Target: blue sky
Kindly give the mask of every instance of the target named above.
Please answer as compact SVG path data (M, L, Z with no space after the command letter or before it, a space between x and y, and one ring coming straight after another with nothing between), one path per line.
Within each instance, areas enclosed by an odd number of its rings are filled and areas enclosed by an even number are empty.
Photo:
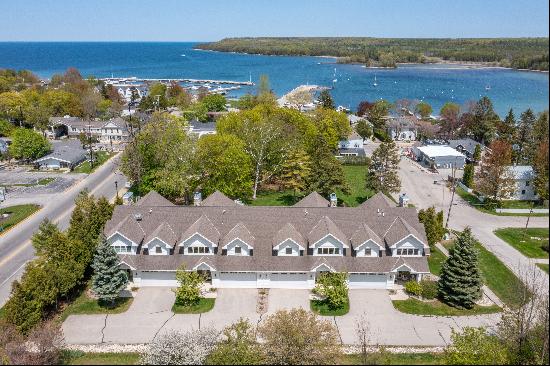
M210 41L232 36L362 36L385 37L505 37L548 36L549 16L549 0L338 0L116 0L0 0L0 12L2 19L0 30L0 41Z

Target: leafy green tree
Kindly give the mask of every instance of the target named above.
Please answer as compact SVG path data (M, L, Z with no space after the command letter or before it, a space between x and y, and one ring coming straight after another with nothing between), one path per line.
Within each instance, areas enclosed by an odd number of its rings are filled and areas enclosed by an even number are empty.
M399 192L401 185L400 179L398 173L400 159L397 146L393 140L388 142L382 142L379 146L373 153L372 160L367 173L367 187L377 192L381 191L387 193L395 193Z
M462 182L466 187L474 189L474 183L475 169L474 165L470 163L471 164L466 164L464 167L464 171L462 179Z
M179 283L179 287L173 291L176 293L176 304L182 306L188 306L196 304L200 299L200 288L204 281L204 277L196 271L186 271L183 264L176 272L176 279Z
M257 92L256 99L256 103L271 106L275 106L277 102L275 94L272 91L270 86L269 77L266 75L260 75L260 79Z
M482 295L481 289L483 284L479 267L478 251L475 247L476 242L471 232L470 228L466 228L463 232L459 234L455 244L449 256L443 265L440 274L440 278L438 282L438 289L439 297L446 303L454 307L462 309L469 309L473 307L476 301L480 299Z
M311 149L311 170L310 179L307 185L309 191L316 191L322 195L327 196L331 193L337 190L348 191L349 187L345 179L344 172L341 164L335 157L322 136L318 136L315 141L315 143Z
M114 305L115 301L118 297L121 290L125 288L128 282L128 278L126 272L119 267L120 262L114 249L107 241L103 234L99 240L99 244L96 249L92 265L94 272L92 279L92 290L98 297L100 301L104 301Z
M206 365L257 365L264 364L264 360L263 347L257 342L255 331L249 321L241 318L238 322L232 324L224 329L222 333L224 339L217 344L206 360Z
M47 89L42 96L41 106L47 110L51 116L63 116L67 115L72 116L82 116L82 109L80 101L77 95L67 91L59 89Z
M4 119L0 119L0 136L2 136L6 137L10 136L13 131L15 128L15 126L11 123L8 121Z
M51 109L46 105L44 96L35 89L27 89L21 93L23 100L23 105L22 112L26 123L41 131L48 129L49 125L49 118L51 115Z
M243 141L233 135L225 134L215 134L201 137L198 141L195 160L197 161L200 184L202 190L205 195L209 195L217 190L230 197L246 199L251 196L253 183L251 174L252 170L251 158L246 154Z
M338 309L343 307L348 301L347 273L337 272L322 272L319 277L314 292L322 296L326 297L325 301L331 309Z
M238 101L237 106L240 110L246 110L254 108L257 104L256 97L253 95L248 93L240 97Z
M427 119L431 114L433 110L430 104L429 104L425 102L421 102L416 105L415 111L420 115L422 119Z
M357 122L357 123L355 127L355 130L359 136L361 136L364 143L364 141L372 136L373 132L372 128L369 125L366 120L362 119Z
M418 214L419 221L424 224L424 226L428 242L431 248L438 242L443 239L445 234L444 219L443 211L436 212L435 207L433 206L424 210L420 210Z
M0 117L6 118L12 120L12 121L16 120L21 121L23 117L22 114L22 107L24 103L22 96L19 92L8 91L0 94Z
M47 154L51 149L51 145L43 135L32 130L24 128L16 128L12 135L12 143L9 147L9 151L11 156L17 159L26 160L32 160L37 159Z
M226 98L223 95L219 94L210 94L202 98L200 102L202 104L205 106L208 112L216 112L223 111L226 109L225 105L227 102Z
M286 189L290 189L295 193L305 191L307 187L307 183L311 178L311 160L308 154L301 148L290 153L288 158L282 166L280 178L282 187Z
M339 141L347 138L352 131L347 116L343 113L331 109L317 108L312 115L312 119L318 130L324 138L330 148L334 150L337 149Z
M267 317L261 324L258 331L260 336L263 341L262 346L266 356L264 363L278 365L323 365L338 364L343 356L342 347L337 331L332 322L320 319L313 313L300 308L289 310L281 310Z
M325 89L326 90L322 90L319 96L318 100L320 103L321 107L328 109L335 109L334 101L329 91Z
M445 348L444 355L444 361L446 365L503 365L510 364L506 350L496 336L488 334L485 328L480 328L464 327L461 333L453 329L451 336L452 343Z

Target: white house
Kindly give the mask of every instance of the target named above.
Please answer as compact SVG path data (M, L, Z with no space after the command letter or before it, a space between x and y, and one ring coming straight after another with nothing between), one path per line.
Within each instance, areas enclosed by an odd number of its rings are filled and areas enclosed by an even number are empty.
M316 193L291 207L256 207L239 205L218 192L202 201L199 206L175 206L153 191L132 206L117 206L105 229L106 238L120 255L121 267L127 270L135 286L176 286L175 273L180 268L200 271L215 288L313 288L320 273L327 271L348 272L349 288L392 289L395 284L412 279L421 280L423 275L429 273L427 257L430 253L422 224L418 220L416 210L398 207L379 193L359 207L352 208L332 207Z
M539 198L535 190L533 183L535 176L532 166L511 166L509 168L515 180L516 184L516 189L513 195L508 199L519 200L528 200L533 201Z
M387 133L393 140L398 141L415 141L417 138L417 118L413 116L399 116L397 117L391 117L387 119L386 124Z

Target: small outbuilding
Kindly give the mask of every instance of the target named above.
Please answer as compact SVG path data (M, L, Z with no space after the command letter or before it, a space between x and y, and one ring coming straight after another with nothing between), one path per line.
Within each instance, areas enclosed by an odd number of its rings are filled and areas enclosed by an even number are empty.
M418 160L434 168L441 168L439 169L452 168L463 169L466 158L463 154L451 147L446 145L430 145L428 146L415 147L415 153Z

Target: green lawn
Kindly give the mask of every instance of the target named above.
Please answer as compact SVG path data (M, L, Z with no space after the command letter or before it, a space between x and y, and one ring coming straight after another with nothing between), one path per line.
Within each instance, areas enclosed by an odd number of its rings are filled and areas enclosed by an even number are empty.
M0 218L0 233L5 231L13 227L35 212L39 210L40 206L32 204L27 204L25 205L20 205L12 206L0 209L0 215L6 213L10 213L10 215L5 219Z
M79 351L63 351L62 360L61 364L66 365L135 365L140 364L140 354L127 352L121 353L87 353Z
M505 228L503 229L499 229L494 232L497 236L512 246L526 256L530 258L549 258L549 253L541 248L545 243L548 248L549 228L530 228L526 229L522 228Z
M547 273L549 273L549 264L541 263L536 263L537 266L541 269ZM0 318L1 316L1 308L0 310Z
M429 257L428 258L428 262L429 268L431 273L435 275L439 275L441 268L447 257L446 258L445 254L435 247L429 252L431 253Z
M431 302L425 302L412 298L405 300L393 300L392 303L396 309L404 313L420 315L449 316L461 316L485 314L500 312L501 308L495 305L489 306L476 306L471 309L458 309L445 304L438 300Z
M64 309L60 315L60 322L64 321L69 315L86 314L116 314L126 312L133 301L133 298L119 298L115 301L115 305L113 307L108 304L103 303L95 299L90 298L84 289L81 295L77 298Z
M385 365L439 365L443 363L443 354L427 353L393 353L386 352L382 353L369 354L367 362L364 363L360 354L353 354L345 355L342 364L347 365L380 364Z
M548 216L548 214L540 213L535 213L531 214L527 213L498 213L493 209L486 208L480 200L476 196L472 194L467 192L461 188L457 186L456 192L460 197L466 201L472 206L478 210L485 213L493 215L502 216L542 216L540 217ZM515 201L501 201L502 208L531 208L530 201ZM544 208L541 206L536 206L533 208Z
M340 191L336 192L340 202L349 207L353 207L357 206L375 193L366 189L366 166L348 165L344 165L343 168L346 180L350 188L350 192L347 195ZM256 199L249 202L253 206L288 206L292 205L302 198L301 196L295 196L293 192L289 190L283 191L267 191L259 192Z
M310 307L313 312L319 315L324 316L341 316L347 314L349 311L349 299L341 308L335 309L330 309L326 301L316 300L310 300Z
M99 152L94 152L95 158L96 159L92 170L90 163L89 161L86 161L77 166L73 171L73 173L90 173L97 169L100 166L110 158L115 155L117 154L115 153L111 153L104 151L97 151Z
M189 306L182 306L177 304L173 304L172 311L177 314L195 314L204 313L212 310L215 304L215 298L200 298L199 302L195 305Z

